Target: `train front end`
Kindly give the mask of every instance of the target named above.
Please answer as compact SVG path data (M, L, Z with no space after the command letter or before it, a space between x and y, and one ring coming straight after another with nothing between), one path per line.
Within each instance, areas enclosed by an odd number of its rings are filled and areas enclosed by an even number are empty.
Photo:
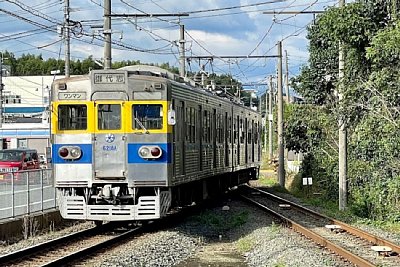
M53 85L52 106L52 138L53 168L55 183L58 193L59 209L63 218L72 219L102 221L124 221L157 219L165 215L171 204L171 193L168 187L171 158L170 134L172 127L167 122L169 103L167 99L167 84L164 79L131 74L128 70L102 70L92 72L87 76L56 80Z

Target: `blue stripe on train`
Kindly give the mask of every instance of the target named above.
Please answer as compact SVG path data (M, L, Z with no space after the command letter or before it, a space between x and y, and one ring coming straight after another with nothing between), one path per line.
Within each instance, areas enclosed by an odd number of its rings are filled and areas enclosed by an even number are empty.
M92 153L93 149L92 148L92 144L53 144L52 147L52 160L54 164L91 164L92 162ZM82 152L82 156L79 160L70 161L63 159L58 155L58 151L61 146L78 146L81 148Z
M147 164L158 163L172 163L171 156L171 144L163 143L158 143L145 144L128 144L128 164L137 163L143 163ZM54 164L92 164L93 144L53 144L52 149L52 159ZM82 156L79 160L71 161L66 160L61 158L58 154L58 149L62 146L79 146L82 151ZM156 145L160 147L162 151L162 155L159 159L151 160L147 160L140 157L138 153L139 148L144 145L148 145L152 146Z
M146 144L143 143L139 144L128 144L128 164L131 163L144 163L148 164L161 163L171 163L171 144L167 143L152 143ZM154 146L158 146L160 147L162 151L162 155L160 158L152 160L147 160L140 157L138 152L139 148L144 145Z

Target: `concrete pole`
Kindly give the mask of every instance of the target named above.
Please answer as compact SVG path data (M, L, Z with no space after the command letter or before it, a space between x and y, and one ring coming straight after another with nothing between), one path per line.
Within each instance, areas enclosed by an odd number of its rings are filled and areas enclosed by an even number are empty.
M179 73L181 77L185 77L185 44L184 29L184 25L180 25L180 36L179 45L180 60L179 58L180 66Z
M288 59L287 50L285 50L285 63L286 71L285 69L286 73L285 78L286 99L286 103L290 103L290 99L289 86L289 77L288 79L289 75L288 64Z
M272 76L270 76L269 79L269 84L270 88L268 96L269 96L268 105L268 111L269 130L269 134L268 138L269 142L269 159L272 160L273 158L273 101L274 89L272 81Z
M105 40L104 47L104 69L111 69L111 33L112 35L111 26L111 16L110 18L111 12L111 0L104 0L104 22L103 31Z
M0 128L2 128L3 116L3 84L2 79L3 75L3 54L1 54L0 63ZM3 139L0 139L1 143ZM2 149L2 145L1 145L0 149Z
M268 117L269 117L268 106L268 99L270 90L269 88L269 93L265 92L265 109L264 131L264 150L265 156L267 153L267 142L268 138L267 129L267 122L269 122Z
M285 177L284 154L284 149L283 126L283 90L282 85L283 81L282 72L282 43L280 40L277 45L278 47L278 70L277 85L278 97L277 101L278 121L278 153L279 157L278 162L278 178L280 186L285 187Z
M66 78L70 77L70 36L69 19L70 21L69 14L69 0L64 0L64 28L65 48L65 76Z
M204 89L206 84L205 71L205 65L202 65L201 68L201 84Z
M347 136L346 123L344 118L340 114L339 123L339 183L339 210L345 210L347 206ZM343 47L341 43L339 43L339 80L341 83L344 76L344 54ZM341 103L343 99L343 85L340 85L338 92L339 103ZM339 0L339 7L345 6L345 0Z

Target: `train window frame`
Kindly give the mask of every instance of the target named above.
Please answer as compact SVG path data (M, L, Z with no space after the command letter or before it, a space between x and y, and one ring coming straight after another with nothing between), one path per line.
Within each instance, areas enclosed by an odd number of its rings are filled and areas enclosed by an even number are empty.
M149 103L147 102L143 103L137 102L132 104L131 110L132 118L132 130L137 131L141 131L145 130L148 131L152 131L163 130L165 126L165 106L161 103ZM137 114L134 109L140 106L147 106L147 108L150 106L155 107L153 106L158 106L159 108L158 112L155 114L159 114L160 115L156 118L151 118L152 120L147 122L148 116L146 120L141 120L141 119L137 117ZM156 119L156 125L160 125L157 128L153 127L148 127L152 125L148 122L154 122L154 119Z
M122 112L123 108L122 108L120 103L99 103L95 106L97 106L96 110L97 116L97 129L101 131L117 130L121 130L122 128L122 119L123 117ZM115 114L114 110L110 110L111 106L118 107L119 109L119 114ZM104 110L99 108L103 106L108 106L108 110ZM107 114L112 116L110 119L110 116L105 117L103 114ZM104 122L109 122L105 125ZM108 112L112 113L113 114L108 114ZM117 120L119 117L119 121ZM102 120L102 122L99 121Z
M78 103L65 103L57 105L57 129L60 131L65 131L88 130L88 117L89 109L87 105L82 103L76 104ZM71 110L70 107L79 107L84 109L79 111ZM78 113L73 118L70 113ZM69 110L63 109L65 108L69 108ZM61 125L64 123L64 126Z

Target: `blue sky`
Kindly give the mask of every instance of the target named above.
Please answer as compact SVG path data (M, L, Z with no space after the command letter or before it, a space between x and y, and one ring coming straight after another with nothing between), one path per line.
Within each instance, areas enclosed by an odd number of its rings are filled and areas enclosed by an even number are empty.
M290 76L296 75L302 65L306 63L308 58L306 32L306 26L312 22L314 15L289 15L281 14L271 15L263 14L264 11L294 11L305 10L309 11L322 10L329 6L336 5L338 1L320 0L273 0L267 1L257 0L206 0L202 1L154 0L112 0L112 12L117 14L126 13L178 13L191 12L189 17L145 18L128 20L117 18L112 19L113 41L118 42L122 32L121 46L113 45L112 55L113 61L128 60L139 60L145 63L162 63L167 62L178 67L178 49L175 42L179 39L179 23L185 24L186 55L240 56L253 55L277 55L276 43L283 39L283 51L287 50ZM64 0L36 0L26 1L18 0L0 1L0 51L10 51L18 57L24 53L41 54L45 58L64 58L64 48L62 39L56 32L57 24L62 25ZM102 35L92 26L103 25L103 8L104 0L70 0L70 19L80 23L74 30L75 35L71 41L71 59L84 59L91 55L100 61L103 56L103 48ZM275 74L277 61L274 57L266 59L215 59L213 63L205 65L208 72L231 74L243 83L262 82L269 75ZM193 60L189 69L196 72L199 68L199 63Z

